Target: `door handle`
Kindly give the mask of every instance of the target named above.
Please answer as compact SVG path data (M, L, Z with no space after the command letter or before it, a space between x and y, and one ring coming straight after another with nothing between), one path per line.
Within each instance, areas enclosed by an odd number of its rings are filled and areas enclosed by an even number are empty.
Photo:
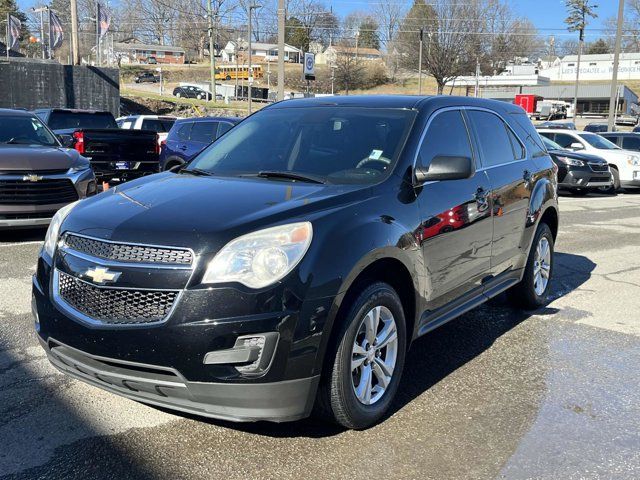
M179 147L181 150L185 151L187 148L187 146L185 145L183 145Z

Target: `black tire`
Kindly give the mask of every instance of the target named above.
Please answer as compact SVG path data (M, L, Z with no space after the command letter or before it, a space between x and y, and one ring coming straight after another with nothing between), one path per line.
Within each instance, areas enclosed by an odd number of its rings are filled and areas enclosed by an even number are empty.
M610 169L613 179L613 184L609 187L601 187L600 190L601 192L611 194L615 194L621 190L621 186L620 182L619 173L616 168L610 167Z
M508 298L512 305L527 310L534 310L544 305L547 301L554 269L554 244L553 235L549 227L546 223L540 223L537 229L531 246L522 280L516 285L507 291ZM536 292L534 284L535 255L537 246L543 237L547 240L550 250L549 280L544 291L540 294Z
M397 391L404 365L406 350L406 330L404 313L400 299L394 289L386 283L376 282L367 287L351 301L334 344L328 351L327 371L319 388L316 413L345 427L352 429L365 429L375 424L386 414ZM396 363L388 385L378 400L367 406L358 399L354 390L351 366L354 343L367 313L378 306L386 307L394 317L397 332Z
M178 92L174 95L178 98L182 98L180 97L182 96L180 92Z
M231 76L229 75L228 74L225 78L226 82L227 81L231 80Z

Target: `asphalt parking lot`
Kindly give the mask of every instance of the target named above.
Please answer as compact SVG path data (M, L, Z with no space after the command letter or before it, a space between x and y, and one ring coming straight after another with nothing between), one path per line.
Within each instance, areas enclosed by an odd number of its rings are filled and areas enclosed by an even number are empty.
M405 374L390 419L364 432L346 431L310 420L289 424L233 424L179 415L138 404L64 377L50 366L35 338L30 311L30 280L44 232L0 234L0 478L227 478L367 478L374 475L392 478L475 478L541 479L640 478L640 241L640 193L615 196L563 197L560 202L561 218L551 304L531 315L512 310L501 297L417 341L409 354Z

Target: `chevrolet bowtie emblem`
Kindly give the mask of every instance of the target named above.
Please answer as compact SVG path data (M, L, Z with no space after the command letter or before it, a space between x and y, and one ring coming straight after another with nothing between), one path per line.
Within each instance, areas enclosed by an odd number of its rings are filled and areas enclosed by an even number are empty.
M89 277L94 283L99 284L103 284L117 281L121 274L121 272L110 272L107 268L97 267L90 267L84 274L84 276Z
M30 174L28 175L24 175L22 179L23 181L30 182L37 182L43 179L43 177L35 174Z

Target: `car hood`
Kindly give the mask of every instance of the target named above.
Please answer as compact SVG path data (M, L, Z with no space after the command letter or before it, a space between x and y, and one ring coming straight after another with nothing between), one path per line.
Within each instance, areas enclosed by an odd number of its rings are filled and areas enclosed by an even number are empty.
M53 147L34 145L8 145L4 144L0 146L0 171L33 171L56 170L67 170L81 161L79 154L76 150L59 147Z
M306 220L321 210L326 211L369 198L370 186L329 185L251 178L200 177L165 172L136 180L114 188L79 203L66 219L62 229L104 239L145 244L192 247L196 252L219 248L230 240L240 235L276 224Z
M605 159L596 155L591 154L581 153L569 150L564 150L551 150L550 153L554 155L566 157L568 158L581 160L593 163L607 163Z

